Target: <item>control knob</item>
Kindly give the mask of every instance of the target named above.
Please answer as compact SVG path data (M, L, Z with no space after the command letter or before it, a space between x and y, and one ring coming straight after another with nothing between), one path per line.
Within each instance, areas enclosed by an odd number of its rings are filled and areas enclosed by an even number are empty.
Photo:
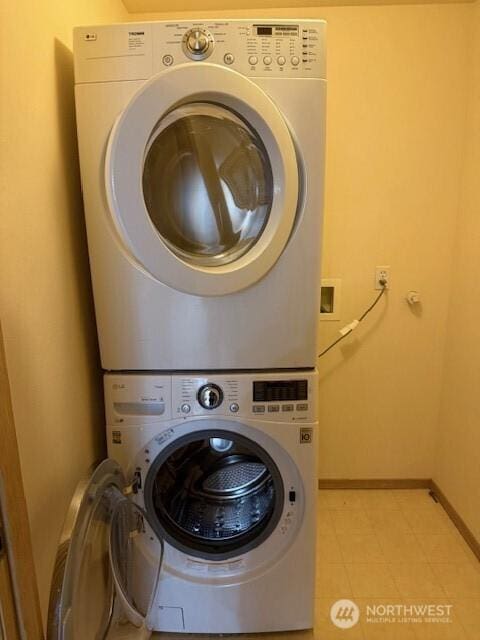
M206 409L211 410L218 408L221 404L223 400L223 391L217 384L209 383L202 386L199 390L197 395L198 401L201 406Z
M211 44L209 34L205 31L201 29L192 29L185 34L184 39L184 46L188 54L193 57L199 59L207 56Z

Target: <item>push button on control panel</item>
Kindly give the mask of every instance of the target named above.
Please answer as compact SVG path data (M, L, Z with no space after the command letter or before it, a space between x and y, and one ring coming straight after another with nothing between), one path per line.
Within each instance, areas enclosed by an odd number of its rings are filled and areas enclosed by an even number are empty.
M308 409L308 404L306 403L300 403L302 404L297 404L296 407L297 411L307 411Z
M254 405L252 408L253 413L265 413L265 406L263 405Z
M298 66L300 62L300 60L298 56L294 56L291 58L291 62L293 66Z
M249 61L248 59L250 65L255 66L258 62L258 57L253 55L249 57Z
M224 62L229 65L234 64L232 63L236 60L235 59L234 55L230 53L226 53L224 57Z
M277 61L280 66L284 66L286 62L286 60L284 56L279 56L277 59Z
M168 54L167 54L163 56L162 61L165 66L170 66L172 65L174 60L172 55Z
M272 58L269 56L265 56L263 59L263 61L266 66L270 66L272 63Z

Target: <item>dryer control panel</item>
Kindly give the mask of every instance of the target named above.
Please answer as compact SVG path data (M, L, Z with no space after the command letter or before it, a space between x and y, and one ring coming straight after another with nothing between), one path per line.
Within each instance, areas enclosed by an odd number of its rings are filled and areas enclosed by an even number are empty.
M79 27L74 31L75 77L76 83L123 80L146 79L168 68L193 61L197 63L207 62L224 66L251 77L308 78L326 78L325 36L326 24L323 20L282 20L240 20L170 21L120 24L103 26Z
M107 420L108 425L137 425L175 419L185 420L193 416L245 418L280 422L316 422L318 377L316 371L269 372L201 375L188 373L169 375L145 374L106 374L104 379Z
M308 21L302 22L288 21L256 22L231 20L227 22L178 22L154 24L153 31L154 66L158 71L163 66L172 66L186 61L185 57L222 64L249 76L312 77L325 77L324 31L325 23L320 21Z

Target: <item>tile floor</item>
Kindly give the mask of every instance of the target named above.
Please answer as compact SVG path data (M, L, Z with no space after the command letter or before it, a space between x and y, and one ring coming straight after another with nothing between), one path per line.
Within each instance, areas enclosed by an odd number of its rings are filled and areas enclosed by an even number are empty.
M256 635L255 640L327 640L341 638L354 640L480 640L480 565L440 505L434 502L426 490L322 490L318 496L317 571L316 598L316 623L313 631L290 633ZM418 622L408 623L367 622L362 613L359 623L350 629L339 629L330 621L330 608L337 599L352 599L363 612L367 606L387 604L404 605L418 605L431 604L452 605L450 623ZM241 636L244 640L252 636Z
M441 506L433 501L427 490L324 490L318 494L317 576L315 640L327 640L331 638L398 639L480 640L480 564L471 551ZM330 619L329 613L332 603L341 598L351 599L359 605L361 610L368 604L452 604L452 623L369 623L364 620L350 630L336 629Z

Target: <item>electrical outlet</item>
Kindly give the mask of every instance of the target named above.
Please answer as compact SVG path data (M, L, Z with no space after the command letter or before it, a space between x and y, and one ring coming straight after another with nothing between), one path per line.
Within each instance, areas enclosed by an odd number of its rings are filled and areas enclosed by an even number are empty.
M386 266L376 266L375 271L375 289L380 290L383 288L379 281L386 281L385 288L390 288L390 265Z

